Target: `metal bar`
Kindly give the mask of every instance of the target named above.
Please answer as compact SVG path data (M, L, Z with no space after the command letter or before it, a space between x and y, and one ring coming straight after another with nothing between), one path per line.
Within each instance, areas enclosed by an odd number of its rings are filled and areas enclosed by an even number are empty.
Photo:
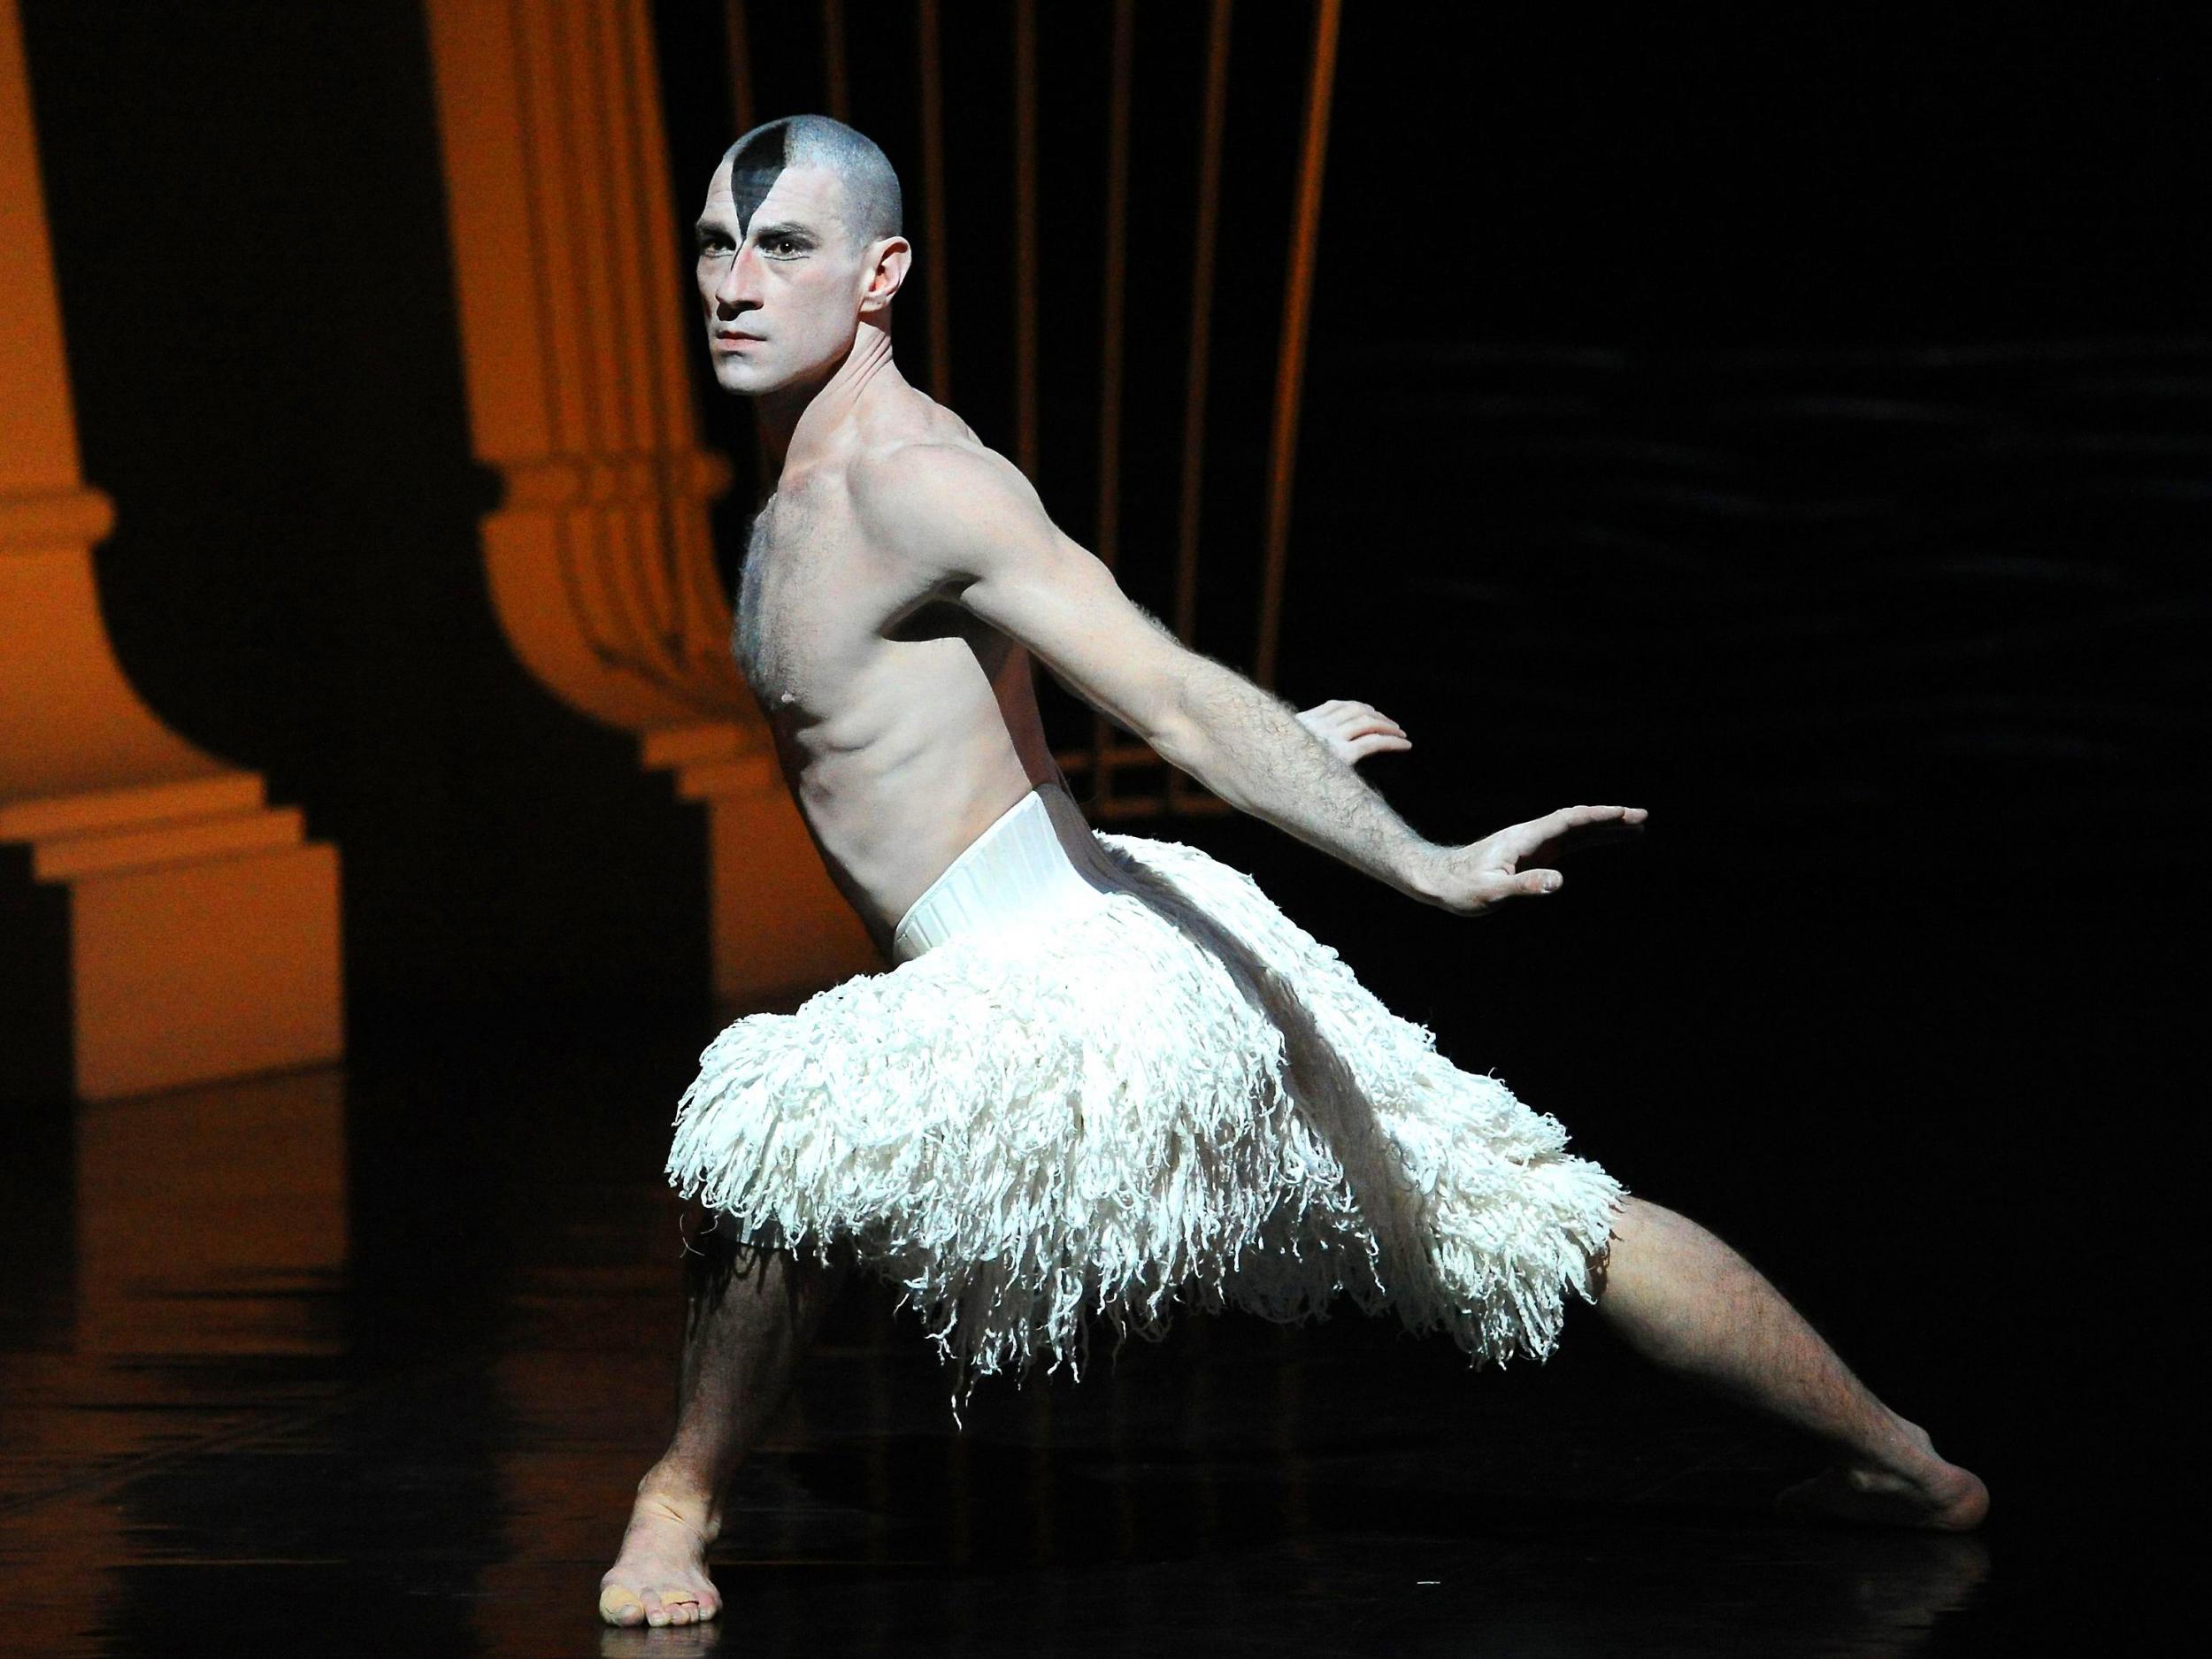
M1131 741L1110 745L1105 753L1113 764L1127 766L1163 764L1160 757L1149 746L1141 742ZM1086 749L1071 749L1056 754L1056 760L1064 769L1079 772L1088 770L1093 763L1092 751Z
M841 0L822 0L826 93L828 114L841 122L848 119L849 97L844 7Z
M1164 772L1169 793L1137 795L1094 793L1085 809L1094 816L1110 818L1147 815L1170 810L1186 814L1223 812L1233 810L1218 796L1178 773L1153 749L1141 742L1111 745L1108 752L1111 764L1125 783L1128 774L1150 771L1156 777ZM1053 760L1070 780L1080 779L1092 771L1093 751L1086 748L1056 751Z
M1094 804L1092 810L1100 818L1110 821L1173 815L1182 817L1228 815L1233 809L1219 797L1187 787L1178 795L1171 787L1181 774L1170 772L1171 794L1164 795L1120 795L1110 802Z
M950 402L950 362L948 249L946 234L944 143L941 58L941 21L940 0L919 0L918 43L924 162L926 270L924 285L928 315L931 394L940 404Z
M1192 304L1185 403L1186 414L1174 622L1178 636L1187 645L1194 641L1210 331L1210 315L1220 193L1232 0L1212 0L1200 173L1194 242Z
M1110 570L1116 565L1118 551L1122 401L1125 340L1130 119L1132 105L1134 0L1117 0L1113 13L1102 321L1101 398L1095 553ZM1091 775L1094 797L1110 794L1112 726L1102 715L1093 725Z
M749 132L756 124L750 61L746 0L725 0L726 38L733 119L735 129L734 136Z
M1212 295L1218 214L1230 39L1231 0L1212 0L1194 256L1192 311L1187 372L1185 435L1174 612L1175 632L1186 645L1194 645L1199 545ZM1171 810L1179 810L1188 792L1180 774L1171 772L1167 793Z
M1316 254L1341 0L1321 0L1316 19L1288 280L1286 289L1270 445L1263 586L1255 670L1256 682L1271 688L1275 681L1303 375L1313 292Z
M1016 464L1033 482L1038 477L1038 432L1037 50L1035 0L1018 0L1014 9L1015 98L1016 296L1015 317L1016 412Z

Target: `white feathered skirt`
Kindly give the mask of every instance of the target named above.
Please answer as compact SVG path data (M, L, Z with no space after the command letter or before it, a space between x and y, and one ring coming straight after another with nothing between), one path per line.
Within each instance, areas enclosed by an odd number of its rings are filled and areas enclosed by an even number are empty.
M1496 1079L1462 1071L1435 1052L1429 1032L1389 1012L1329 949L1286 918L1247 877L1187 845L1092 833L1064 789L1047 785L1025 797L962 855L900 924L891 971L848 979L786 1014L739 1018L710 1045L678 1117L668 1173L746 1242L826 1253L837 1242L900 1285L956 1371L956 1402L979 1374L1020 1370L1042 1350L1080 1369L1089 1316L1156 1338L1174 1305L1239 1306L1279 1321L1321 1314L1340 1293L1370 1311L1390 1307L1414 1330L1441 1328L1479 1362L1552 1350L1569 1290L1586 1299L1624 1189L1596 1164L1566 1154L1563 1126L1524 1105Z

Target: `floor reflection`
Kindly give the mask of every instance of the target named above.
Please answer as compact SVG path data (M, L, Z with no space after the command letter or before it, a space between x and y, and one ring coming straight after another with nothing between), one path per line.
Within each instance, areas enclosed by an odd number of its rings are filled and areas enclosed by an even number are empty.
M330 1355L342 1340L337 1297L349 1257L343 1079L335 1071L317 1071L85 1108L79 1114L75 1182L78 1272L77 1351L88 1356Z
M141 1502L211 1456L264 1431L271 1417L329 1397L330 1384L298 1369L297 1360L336 1355L342 1342L339 1295L349 1255L342 1079L324 1070L76 1109L67 1136L36 1131L47 1156L29 1165L12 1160L0 1202L47 1207L67 1272L15 1281L9 1328L30 1337L0 1354L0 1603L23 1650L56 1655L101 1650L128 1597L123 1584L131 1569L209 1559L208 1532ZM251 1494L211 1488L204 1501L230 1520L250 1511Z

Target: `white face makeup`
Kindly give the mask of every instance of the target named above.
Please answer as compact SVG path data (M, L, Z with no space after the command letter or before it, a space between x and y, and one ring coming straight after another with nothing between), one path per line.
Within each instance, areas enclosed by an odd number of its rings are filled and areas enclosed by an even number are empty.
M827 374L846 357L855 338L864 248L854 248L840 214L843 185L835 173L817 166L750 169L734 180L726 157L712 177L697 228L698 251L695 276L715 376L726 391L756 396L804 379Z

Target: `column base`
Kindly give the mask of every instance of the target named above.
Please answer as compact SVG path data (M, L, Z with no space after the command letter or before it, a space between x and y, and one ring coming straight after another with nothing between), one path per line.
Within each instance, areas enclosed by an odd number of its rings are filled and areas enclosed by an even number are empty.
M342 1053L337 850L305 841L298 811L262 807L259 778L229 772L199 783L201 816L148 818L183 804L173 785L9 803L0 814L0 838L23 842L0 871L0 910L27 949L6 951L7 1031L0 1035L0 1090L44 1094L62 1086L82 1100L99 1100L337 1059Z

